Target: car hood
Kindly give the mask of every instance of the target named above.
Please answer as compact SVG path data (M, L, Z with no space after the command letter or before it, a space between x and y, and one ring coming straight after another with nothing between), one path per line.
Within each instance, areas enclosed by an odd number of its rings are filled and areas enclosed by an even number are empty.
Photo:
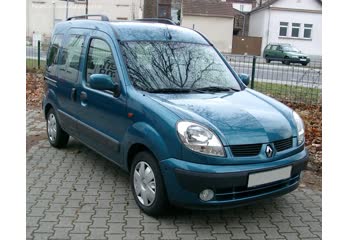
M275 100L264 95L248 89L239 92L229 93L201 94L149 94L149 96L175 113L182 119L194 121L202 123L215 130L222 140L224 145L264 143L290 138L293 134L292 110Z

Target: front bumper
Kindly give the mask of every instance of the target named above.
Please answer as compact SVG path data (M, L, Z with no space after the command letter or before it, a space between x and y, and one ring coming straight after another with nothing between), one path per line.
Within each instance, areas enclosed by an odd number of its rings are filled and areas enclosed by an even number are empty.
M294 190L299 186L300 174L306 167L308 159L308 154L306 149L294 155L286 158L271 162L266 162L259 164L233 165L209 165L193 163L175 159L169 159L161 161L160 164L169 199L171 203L184 207L193 208L222 208L243 205L263 199L285 194ZM281 168L287 166L292 166L291 178L250 188L247 188L248 178L249 174ZM212 189L215 194L214 198L207 202L200 200L199 193L203 190L208 188Z
M308 58L305 59L304 57L305 60L303 60L299 58L289 58L290 62L295 63L302 63L300 64L304 63L308 64L310 61L310 59Z

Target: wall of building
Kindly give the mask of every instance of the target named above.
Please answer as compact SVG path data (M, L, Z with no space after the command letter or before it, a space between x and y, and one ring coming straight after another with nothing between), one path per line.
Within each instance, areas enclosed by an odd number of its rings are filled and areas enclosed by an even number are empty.
M318 0L280 0L278 1L272 5L273 7L284 8L302 9L317 10L322 10L322 7Z
M269 18L269 14L268 10L264 10L253 13L249 17L249 27L248 36L257 37L262 37L262 48L266 47L268 35L269 34L267 26L268 26Z
M205 35L214 45L217 48L222 52L231 53L232 45L233 20L233 18L214 17L200 16L182 16L181 26L187 27L192 29L193 28L198 31Z
M66 19L66 1L54 0L27 0L27 36L31 37L34 33L41 34L45 37L49 37L54 26L58 22ZM127 19L129 20L143 17L143 0L89 0L89 8L88 10L89 14L103 14L108 16L110 20ZM85 4L69 2L68 17L73 16L81 15L85 14Z
M297 48L306 53L312 55L322 55L322 15L316 13L294 12L281 11L273 10L271 13L270 32L268 40L270 42L290 43ZM291 35L292 23L299 23L303 26L303 24L311 24L314 26L312 28L311 39L303 39L303 27L301 27L299 31L299 38L292 38ZM289 27L287 33L287 37L280 37L279 34L280 22L289 22Z

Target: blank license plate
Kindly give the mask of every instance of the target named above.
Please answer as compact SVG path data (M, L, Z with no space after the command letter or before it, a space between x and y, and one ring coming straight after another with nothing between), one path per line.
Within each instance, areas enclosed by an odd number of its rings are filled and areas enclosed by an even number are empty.
M273 182L290 178L291 174L292 166L288 166L286 167L277 169L263 172L255 173L249 175L248 184L248 188Z
M306 61L306 59L300 59L300 61Z

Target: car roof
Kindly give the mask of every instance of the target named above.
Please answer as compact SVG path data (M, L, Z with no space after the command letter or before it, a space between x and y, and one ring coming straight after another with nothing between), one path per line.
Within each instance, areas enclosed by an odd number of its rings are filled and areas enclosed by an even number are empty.
M105 32L112 36L113 34L119 41L164 41L185 42L203 44L209 45L208 41L200 34L194 30L174 25L159 23L153 23L138 21L118 21L114 22L93 20L87 19L82 20L74 20L61 22L55 25L55 34L67 32L66 31L71 28L84 28L100 30Z
M291 44L289 43L270 43L267 45L276 45L287 46L291 46Z

